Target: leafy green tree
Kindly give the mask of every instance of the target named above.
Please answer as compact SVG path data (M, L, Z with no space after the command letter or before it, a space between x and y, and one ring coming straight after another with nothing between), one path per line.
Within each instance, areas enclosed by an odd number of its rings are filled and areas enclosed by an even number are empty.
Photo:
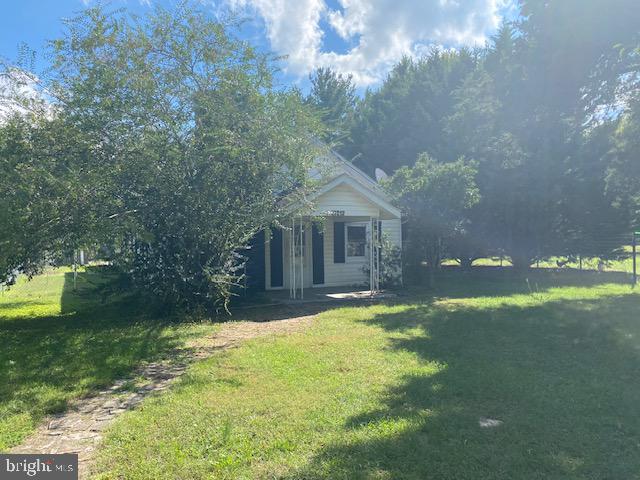
M352 142L345 147L350 158L356 157L355 163L371 175L378 166L391 174L400 167L413 164L420 152L427 152L442 161L451 161L457 158L444 134L445 120L451 113L453 93L473 69L477 60L476 53L464 49L458 51L444 51L434 50L423 58L416 60L406 57L395 66L377 91L367 91L356 112L351 135Z
M521 20L519 28L528 45L524 60L529 67L530 78L527 94L533 95L532 100L544 103L546 107L562 113L573 112L579 117L591 116L604 106L611 106L616 103L616 78L623 76L629 79L628 73L634 70L633 50L637 43L640 18L640 3L634 0L520 0Z
M617 122L608 121L587 130L583 135L566 162L567 171L561 180L562 197L559 206L562 223L559 228L562 233L561 242L556 252L557 255L610 258L624 242L628 241L630 229L628 211L617 207L615 194L607 188L607 177L611 162L610 154L613 144L613 134L616 129Z
M387 188L405 215L409 226L407 242L408 248L407 255L414 267L426 260L430 270L430 281L433 285L435 270L439 268L448 242L458 236L464 231L467 221L467 211L479 202L480 194L475 182L477 172L475 164L461 158L455 162L439 163L426 154L421 154L413 167L401 167L388 181Z
M524 20L518 25L504 24L483 55L478 67L455 93L456 106L448 121L447 131L452 140L457 139L458 153L476 159L479 164L478 184L482 193L482 202L471 212L471 241L465 243L472 249L483 243L495 250L506 250L518 268L527 268L535 259L565 252L593 252L601 242L597 235L616 237L624 227L619 215L610 208L611 196L605 193L606 151L612 120L601 112L596 114L594 104L602 107L605 96L601 91L595 91L593 77L604 78L598 69L617 41L625 39L623 34L610 28L605 39L599 31L597 43L585 38L587 55L573 38L562 41L568 29L575 34L589 35L583 24L577 27L561 2L523 2ZM606 16L605 5L601 2L597 8L577 9L582 23L595 22L598 15ZM610 83L616 83L618 73L609 69ZM575 69L568 74L566 65L574 65ZM555 46L550 44L549 38L556 38Z
M34 150L20 156L43 166L43 175L55 175L52 169L65 167L64 190L55 197L64 215L55 216L56 229L70 238L86 239L113 246L115 265L168 304L189 307L226 305L241 274L244 248L255 233L283 215L277 197L285 192L305 188L308 161L318 152L311 140L319 126L297 92L272 87L273 61L239 38L234 20L220 20L188 3L171 10L158 8L149 16L134 19L122 11L108 12L96 6L67 22L67 35L53 43L53 67L48 89L57 106L51 148L45 148L43 134L32 132L43 139Z
M613 135L612 148L609 154L610 160L606 174L606 190L608 194L613 196L613 204L621 210L629 220L629 231L632 226L636 228L640 226L640 93L630 101L630 107L621 119Z
M632 46L637 44L640 3L628 0L579 2L575 0L544 2L537 0L522 1L523 20L519 26L523 41L521 49L525 74L522 95L529 99L522 114L529 137L524 136L523 147L534 161L544 166L550 188L546 194L553 202L548 209L552 224L541 223L544 236L538 248L546 255L566 249L596 251L603 256L609 255L612 241L628 232L629 227L620 209L611 209L616 206L611 190L607 190L607 173L611 158L607 153L612 131L620 120L620 111L625 111L630 91L637 89L637 63Z
M45 210L41 200L41 195L47 195L40 173L41 168L31 160L32 145L29 136L29 125L22 119L15 116L0 126L0 189L1 193L0 202L0 283L10 281L14 271L20 269L30 275L37 272L41 266L48 244L42 241L48 238L51 214L55 204L49 205Z
M524 68L519 59L520 46L514 27L505 23L494 38L493 43L484 53L477 67L454 93L453 113L446 119L446 130L450 143L456 146L458 154L473 158L479 163L477 180L483 199L469 213L469 237L459 241L459 249L465 246L469 253L459 252L458 257L472 259L478 251L492 252L507 251L518 268L526 268L541 250L541 233L548 231L553 218L550 206L553 202L547 191L550 182L546 176L550 173L548 163L553 160L543 156L542 161L534 158L534 152L528 150L530 132L527 123L528 104L520 95L525 79Z
M0 211L0 282L10 279L15 271L31 276L39 271L58 252L75 249L86 244L91 234L91 200L84 193L75 164L87 153L78 136L56 117L50 118L35 111L22 108L0 125ZM75 142L75 150L65 147ZM25 105L16 99L15 105Z
M640 18L640 4L629 0L581 2L577 0L559 1L524 0L520 4L522 14L516 23L505 23L484 51L452 53L435 52L420 62L405 58L395 68L378 91L368 92L357 113L352 133L354 154L362 153L357 162L371 173L377 165L392 171L403 165L411 165L417 152L425 151L446 163L462 156L476 160L478 165L477 183L483 199L467 212L466 233L448 250L467 266L476 256L489 252L507 251L517 268L527 268L535 259L565 252L592 252L600 248L600 236L618 237L625 227L623 210L631 210L633 187L614 186L617 172L633 173L619 167L630 163L622 160L622 136L611 137L637 85L637 25ZM632 131L627 113L622 130ZM608 153L612 141L618 145L613 156ZM616 198L614 191L627 192ZM608 165L617 157L617 165Z
M326 129L322 137L326 143L338 147L346 141L357 103L357 97L351 75L344 76L328 68L320 67L310 77L311 89L305 101L316 109Z

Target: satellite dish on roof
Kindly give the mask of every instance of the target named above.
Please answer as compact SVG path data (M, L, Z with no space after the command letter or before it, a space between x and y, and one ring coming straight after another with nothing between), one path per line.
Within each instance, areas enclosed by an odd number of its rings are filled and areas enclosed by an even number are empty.
M379 168L376 168L375 171L375 177L377 182L380 183L380 181L388 179L388 176L385 171Z

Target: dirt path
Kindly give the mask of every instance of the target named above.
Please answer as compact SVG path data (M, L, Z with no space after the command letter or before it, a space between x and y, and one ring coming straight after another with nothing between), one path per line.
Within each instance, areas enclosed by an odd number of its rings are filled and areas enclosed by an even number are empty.
M228 322L216 335L201 338L197 342L177 351L167 360L145 364L134 373L132 379L124 379L117 381L110 387L93 396L78 400L64 413L50 417L22 444L12 449L12 453L78 453L80 478L87 478L95 451L102 438L103 430L120 414L134 408L150 394L161 392L166 389L185 372L189 364L212 355L218 351L236 347L246 340L273 334L286 334L299 331L309 325L314 315L309 315L266 322Z

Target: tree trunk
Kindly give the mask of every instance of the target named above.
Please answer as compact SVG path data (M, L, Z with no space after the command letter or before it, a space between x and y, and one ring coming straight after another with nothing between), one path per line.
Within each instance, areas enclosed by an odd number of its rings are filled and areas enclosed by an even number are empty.
M429 287L432 288L435 286L435 278L436 270L440 269L442 257L442 242L440 237L434 237L430 243L430 245L427 249L427 259L429 274Z
M472 268L472 264L474 260L475 259L471 258L466 257L460 259L460 264L462 269L466 271L470 270Z
M513 263L514 270L519 271L526 271L530 269L532 262L532 258L526 255L520 255L511 255L512 265Z

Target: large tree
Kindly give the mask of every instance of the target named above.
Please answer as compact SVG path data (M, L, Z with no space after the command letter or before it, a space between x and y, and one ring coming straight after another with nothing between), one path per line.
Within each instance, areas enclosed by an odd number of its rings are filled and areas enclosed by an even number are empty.
M350 158L356 158L355 163L371 175L378 166L391 174L403 165L412 165L421 152L427 152L442 161L454 161L457 157L444 133L446 117L450 114L453 105L452 94L473 69L477 59L475 53L463 49L457 52L434 50L423 58L418 59L404 58L394 67L380 88L375 91L367 91L357 110L351 134L351 143L345 147Z
M310 77L311 89L306 98L306 103L313 106L323 122L325 129L322 135L323 140L332 146L338 148L346 142L357 103L357 97L351 75L342 75L328 68L320 67Z
M405 215L409 225L407 242L408 254L413 267L417 267L424 261L428 263L432 285L435 270L440 268L440 264L447 247L452 241L464 233L468 217L467 213L479 200L479 192L475 182L476 166L462 158L453 162L443 163L435 160L426 154L421 154L413 167L403 167L397 170L387 184L387 188Z
M378 91L369 92L360 110L352 136L363 156L360 162L370 170L379 165L393 170L402 165L412 165L415 150L428 152L445 163L461 156L474 159L478 165L477 183L483 200L466 212L468 237L458 239L455 255L467 264L477 255L491 251L507 251L517 268L526 268L537 258L566 253L606 255L630 228L628 218L635 208L634 153L635 117L632 100L638 87L637 25L640 20L640 5L637 1L521 0L521 15L515 24L504 23L486 49L469 57L462 54L431 55L420 64L408 59L401 61Z
M628 110L622 117L613 136L612 147L609 153L609 160L606 181L606 188L607 194L612 196L614 205L624 212L632 225L636 228L640 227L640 92L630 100Z
M628 88L633 84L629 59L619 60L621 49L634 39L632 24L626 16L637 18L639 7L625 2L629 8L609 13L605 2L541 2L533 1L522 2L522 20L516 25L505 24L494 38L476 69L456 92L454 113L448 118L448 134L458 140L459 154L474 158L480 163L478 180L483 200L472 213L473 239L486 239L493 248L507 251L517 267L525 268L536 258L565 253L608 253L604 243L611 243L628 227L620 214L611 208L612 195L605 193L606 157L612 126L619 117L607 113L607 108L619 109L623 98L621 84ZM601 23L603 28L592 29Z
M446 130L451 144L457 148L457 154L476 159L479 166L477 181L482 194L482 200L470 213L470 240L461 244L469 247L467 258L472 258L475 251L507 251L517 267L527 267L535 257L542 254L544 249L552 249L553 235L557 214L557 191L552 187L559 176L557 157L543 152L553 150L549 143L553 142L556 148L565 131L556 124L550 124L546 132L536 128L536 115L532 110L533 106L522 92L526 87L526 66L519 60L526 45L511 25L505 23L484 53L477 67L454 93L453 113L446 119ZM561 157L565 152L554 151Z
M0 74L0 283L13 279L15 272L21 272L30 276L39 272L54 251L62 251L67 246L78 242L82 233L72 233L75 229L69 228L75 210L69 208L76 191L70 187L72 173L67 159L74 154L61 148L60 139L70 140L73 134L56 118L54 109L45 99L39 86L37 77L21 68L4 65ZM82 209L81 198L77 208Z
M236 22L217 19L193 5L183 5L172 10L159 9L143 19L131 18L121 11L107 12L96 6L67 22L67 35L53 43L53 69L48 88L58 110L47 127L59 130L50 147L20 156L25 164L37 157L66 170L66 189L60 200L64 216L54 220L68 236L113 245L115 263L139 284L170 304L211 307L227 302L243 261L242 250L256 232L279 218L278 197L287 191L306 188L306 165L317 149L311 141L317 124L297 92L272 87L273 62L237 36Z

